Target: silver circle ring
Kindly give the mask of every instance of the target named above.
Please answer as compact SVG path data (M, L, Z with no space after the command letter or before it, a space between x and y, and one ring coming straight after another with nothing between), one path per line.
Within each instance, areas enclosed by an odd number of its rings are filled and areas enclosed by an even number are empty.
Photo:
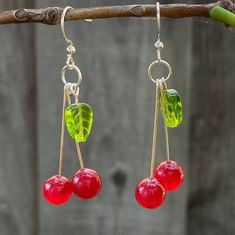
M80 85L80 84L82 80L82 75L80 69L76 66L74 65L72 70L74 70L77 72L78 78L77 83L75 84L79 85ZM68 65L66 65L62 68L61 73L61 78L64 84L67 84L66 77L65 79L65 74L66 70L70 70L72 69L69 69Z
M160 79L162 82L166 82L169 79L172 74L172 69L171 67L166 61L162 60L156 60L154 61L149 65L148 70L148 77L155 83L157 83ZM152 70L153 66L158 65L160 65L161 64L165 65L168 69L168 73L167 77L157 78L154 79L152 75Z

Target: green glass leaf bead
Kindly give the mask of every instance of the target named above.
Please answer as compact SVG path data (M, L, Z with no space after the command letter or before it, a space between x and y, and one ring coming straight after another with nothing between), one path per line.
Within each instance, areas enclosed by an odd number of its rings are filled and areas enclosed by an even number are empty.
M167 127L173 128L179 126L181 123L183 118L182 105L181 99L178 92L174 89L167 89L169 90L164 89L162 93L159 95L159 99L160 107L163 117L165 117L165 120ZM163 109L162 96L163 94L164 105L165 103L165 109Z
M80 103L76 104L72 104L66 108L65 113L65 121L67 129L72 139L73 139L77 142L85 142L88 138L90 134L92 126L93 118L93 113L92 109L88 104L84 103Z

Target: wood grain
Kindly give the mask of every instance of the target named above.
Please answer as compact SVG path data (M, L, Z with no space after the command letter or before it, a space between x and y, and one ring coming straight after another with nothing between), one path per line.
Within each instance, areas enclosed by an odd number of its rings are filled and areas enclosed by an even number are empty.
M235 38L234 33L226 31L220 28L209 25L201 25L195 22L193 25L193 37L195 41L193 49L194 60L193 67L193 75L191 91L192 99L191 97L190 139L189 166L190 179L188 205L188 213L187 234L194 235L202 234L205 235L219 235L223 234L227 235L235 233L234 218L235 218L234 209L235 209L234 198L235 191L234 186L234 165L235 161L233 156L235 150L234 139L235 127L234 125L235 121L234 117L235 87L234 75L235 71L234 63L233 42Z
M26 27L16 26L3 26L0 30L1 34L0 41L1 48L0 59L0 103L1 107L0 118L0 144L1 148L0 167L0 175L1 179L0 188L0 234L9 235L38 235L38 209L37 192L38 188L37 181L38 172L37 167L37 143L36 134L37 128L36 105L36 89L35 85L36 79L35 75L34 48L34 30L33 26L27 25ZM33 7L32 1L26 0L17 0L12 1L0 1L0 8L5 9L18 6Z

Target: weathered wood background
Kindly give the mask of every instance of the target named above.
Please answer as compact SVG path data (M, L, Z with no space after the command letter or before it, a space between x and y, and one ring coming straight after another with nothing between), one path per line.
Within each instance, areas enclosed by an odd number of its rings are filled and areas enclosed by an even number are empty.
M59 26L31 25L6 25L0 27L0 102L1 106L0 121L0 235L128 235L212 235L235 235L234 170L235 159L233 155L235 150L235 92L234 67L235 33L218 24L208 24L203 20L162 20L162 39L165 45L162 56L173 66L174 75L169 84L180 92L184 103L184 123L178 128L170 131L171 157L184 166L186 173L186 182L180 190L168 195L166 202L160 209L153 211L144 210L137 205L134 198L134 189L137 182L149 174L154 100L154 86L147 78L146 69L150 62L156 58L153 45L156 39L155 21L150 19L114 19L110 20L97 20L92 23L76 22L67 24L66 28L77 49L76 61L83 73L84 79L81 86L81 98L94 108L95 118L93 132L88 142L81 146L86 165L99 171L103 178L103 191L94 201L84 201L74 198L65 206L53 207L44 202L41 193L41 185L45 179L58 172L59 143L63 85L60 79L60 71L65 62L65 46ZM98 2L89 0L73 1L37 0L0 0L0 10L6 9L72 5L78 7L119 4L124 2L103 0ZM65 149L64 175L70 177L79 167L73 142L67 138ZM164 135L161 121L159 132L158 162L164 159ZM142 1L125 1L125 4L137 3Z

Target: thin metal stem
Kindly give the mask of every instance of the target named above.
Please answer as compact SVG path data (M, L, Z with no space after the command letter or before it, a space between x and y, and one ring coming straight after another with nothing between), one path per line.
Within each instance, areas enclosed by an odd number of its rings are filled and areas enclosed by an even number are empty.
M153 136L152 145L152 153L151 160L150 173L150 177L152 178L154 173L154 169L156 158L157 136L158 119L158 94L159 84L160 83L156 82L156 94L155 103L154 120Z
M61 129L60 145L60 149L59 166L59 176L63 175L62 174L62 171L64 155L64 136L65 128L64 115L66 103L66 95L67 97L66 93L67 93L65 89L64 88L63 104L62 112Z
M80 146L79 142L74 143L76 144L76 147L79 161L80 165L80 168L83 169L84 168L84 164L81 152L80 147Z
M84 163L83 158L82 156L79 142L75 142L77 152L78 158L80 164L80 168L83 169L84 167ZM78 96L75 96L75 103L78 103ZM68 99L68 103L70 106L71 102L71 98Z
M170 160L169 145L168 129L166 123L166 117L165 113L166 107L164 106L168 104L165 103L163 91L163 86L161 82L160 85L161 96L163 113L164 125L165 138L166 144L166 154L168 162Z

